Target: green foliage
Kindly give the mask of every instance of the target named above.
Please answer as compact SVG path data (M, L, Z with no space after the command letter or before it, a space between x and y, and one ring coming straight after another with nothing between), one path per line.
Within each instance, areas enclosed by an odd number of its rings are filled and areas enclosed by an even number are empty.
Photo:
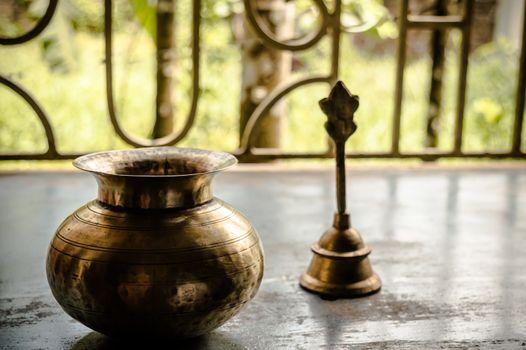
M51 26L38 37L37 42L40 45L42 58L48 65L51 71L60 74L66 74L77 68L76 66L78 51L74 40L72 40L74 36L74 32L71 26L71 15L69 7L67 5L58 7L54 16L54 25ZM38 1L33 4L39 4L43 5L43 1ZM43 9L35 9L36 12L42 12Z
M151 0L128 0L132 6L135 18L138 20L142 27L150 36L154 41L156 37L156 13L155 2Z
M501 39L481 46L471 56L471 65L468 77L468 87L466 113L466 146L479 150L489 148L502 150L510 147L513 124L514 107L514 101L518 72L518 52L505 40Z
M495 101L485 97L483 98L476 99L472 105L470 111L473 117L477 129L480 130L479 138L484 145L492 145L492 140L497 139L499 134L506 133L501 122L504 116L503 107Z
M384 0L342 0L343 7L342 10L341 21L343 26L346 31L357 33L358 32L367 32L376 36L382 39L389 39L396 38L398 35L397 27L388 10L384 5Z

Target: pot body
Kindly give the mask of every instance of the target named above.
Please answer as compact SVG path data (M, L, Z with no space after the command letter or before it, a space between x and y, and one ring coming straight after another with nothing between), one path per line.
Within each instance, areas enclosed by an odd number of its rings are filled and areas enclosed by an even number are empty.
M53 295L68 314L85 325L103 334L119 337L192 337L211 331L236 314L255 294L262 279L264 263L263 252L258 235L251 223L238 210L218 199L214 198L207 202L188 209L174 208L150 209L115 207L96 200L83 206L65 220L55 234L50 245L47 260L47 276Z

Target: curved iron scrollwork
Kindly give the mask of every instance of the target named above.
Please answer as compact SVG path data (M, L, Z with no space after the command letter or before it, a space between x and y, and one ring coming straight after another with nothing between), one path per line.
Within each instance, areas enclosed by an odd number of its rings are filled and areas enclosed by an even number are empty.
M469 48L469 34L472 24L474 0L463 0L462 16L415 16L409 14L409 0L400 0L398 23L399 34L397 60L397 71L395 87L395 105L393 113L392 146L388 151L372 153L348 153L345 157L358 158L416 158L427 160L450 157L468 157L501 159L506 158L526 158L522 146L522 130L524 116L526 63L526 20L522 20L522 37L518 79L515 101L516 107L511 150L497 152L486 151L471 153L462 151L464 101ZM405 47L408 29L451 28L460 28L462 36L460 64L460 77L457 92L457 103L455 123L455 142L453 151L426 150L422 152L401 153L399 149L403 78L405 63ZM235 152L242 160L253 161L262 161L274 159L311 158L327 158L332 156L332 149L314 153L290 153L267 149L254 148L255 133L264 115L281 99L297 88L316 83L334 84L338 76L340 60L339 56L341 32L360 32L375 25L374 21L362 23L351 27L344 27L341 22L342 0L335 0L330 10L323 0L311 0L319 14L318 26L310 33L300 38L280 39L275 36L258 13L256 0L244 0L246 19L264 45L278 50L299 51L314 47L323 37L329 37L331 46L330 59L330 72L326 75L308 76L281 84L264 98L249 118L243 132L239 149ZM200 25L201 0L194 0L192 12L192 96L189 112L182 128L165 137L154 139L146 139L131 135L124 130L120 123L114 101L113 89L112 34L112 0L104 0L105 18L106 92L108 111L112 125L119 137L132 146L147 146L174 145L185 137L195 121L198 103L200 80ZM67 154L57 152L53 129L45 111L27 90L7 77L0 75L0 83L10 89L27 102L36 114L44 128L48 147L47 152L28 154L24 153L0 154L0 160L41 159L71 159L80 155L71 153ZM36 37L49 25L58 5L58 0L50 0L44 14L30 31L15 37L0 37L0 45L13 45L22 44ZM526 6L523 11L526 19Z
M10 89L27 102L30 107L34 111L42 125L46 136L47 146L47 150L45 153L35 154L2 155L2 159L54 159L61 158L56 149L54 133L47 114L43 108L29 92L19 84L13 81L6 76L0 75L0 83ZM21 35L14 37L0 37L0 45L15 45L24 43L38 36L49 24L56 10L58 4L58 0L49 0L48 6L44 14L31 30Z
M272 32L260 17L256 5L257 1L251 0L244 0L245 11L245 15L252 28L263 43L273 48L283 50L298 51L307 49L313 46L326 35L330 20L330 15L328 9L323 0L313 0L320 13L321 22L317 31L303 37L295 39L289 39L285 41L280 41L279 39L275 38Z
M4 76L0 75L0 83L8 87L26 101L36 114L40 121L44 129L46 135L48 147L47 151L43 154L37 155L36 154L33 156L47 156L51 157L57 155L53 130L48 117L44 110L30 93L16 83Z
M286 82L276 88L267 95L257 107L249 118L245 127L241 140L240 146L236 153L241 159L247 159L258 152L253 146L255 139L255 132L265 114L281 99L297 88L308 85L318 83L326 83L330 85L335 83L338 75L339 63L339 54L341 25L340 21L341 11L341 0L336 0L334 4L334 10L330 12L323 0L314 0L315 4L320 12L321 20L321 24L317 32L299 39L280 41L274 38L266 26L259 17L253 1L249 0L244 0L246 17L253 29L264 44L272 48L282 50L303 50L312 47L320 40L327 35L331 35L331 70L328 75L305 77L294 81ZM322 157L331 155L331 150L328 149L318 156Z
M241 139L241 144L238 153L250 153L251 147L254 143L255 135L254 131L258 125L263 115L269 112L275 103L292 91L300 87L316 83L326 83L330 84L333 80L331 76L317 76L313 77L307 77L283 84L275 89L259 104L250 117L247 123Z
M112 124L116 132L124 141L133 146L138 147L159 146L174 145L186 136L193 124L196 116L199 93L200 53L199 37L200 33L200 18L201 0L193 0L192 49L192 98L189 113L184 125L180 131L176 131L164 137L155 139L147 139L134 136L126 132L120 123L114 103L113 90L113 72L112 49L112 0L105 0L105 24L104 28L105 36L106 82L106 91L108 110Z
M8 37L0 37L0 45L14 45L23 43L29 41L37 36L47 27L51 20L54 14L58 4L58 0L49 0L48 6L44 14L41 18L32 29L25 33L19 36L10 38Z

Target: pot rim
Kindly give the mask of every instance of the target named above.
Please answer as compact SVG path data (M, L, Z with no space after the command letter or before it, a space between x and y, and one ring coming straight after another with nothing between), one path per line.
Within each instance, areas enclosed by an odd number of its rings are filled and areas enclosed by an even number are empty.
M95 174L108 176L128 178L176 178L191 177L212 174L223 171L237 164L238 160L235 156L229 153L221 151L214 151L202 149L166 146L160 147L150 147L103 151L86 154L75 159L72 163L78 169ZM183 159L194 160L200 158L205 160L205 166L211 167L204 171L200 171L176 174L143 174L121 173L115 172L116 159L133 161L134 160L162 160L163 154L166 158L170 155L172 160ZM136 157L129 157L134 154ZM137 155L142 155L142 158Z

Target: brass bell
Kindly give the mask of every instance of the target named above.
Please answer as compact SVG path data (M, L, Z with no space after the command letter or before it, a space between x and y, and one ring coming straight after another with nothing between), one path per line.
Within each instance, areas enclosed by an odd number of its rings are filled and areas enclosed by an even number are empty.
M365 296L379 291L381 287L381 281L379 277L372 269L368 256L372 250L363 241L358 231L352 228L350 214L346 211L345 164L345 142L356 131L357 127L353 120L354 114L359 105L358 96L352 95L340 80L331 91L329 97L321 100L319 105L328 118L325 127L336 147L336 178L338 210L335 214L333 224L311 248L314 255L306 272L300 277L300 285L306 290L319 294L324 298L331 299Z
M318 242L312 245L311 249L314 254L309 267L301 277L300 283L303 288L328 298L336 298L357 297L371 294L379 290L381 286L381 280L372 269L368 256L371 250L363 241L358 231L345 223L350 223L350 215L346 213L342 215L335 213L333 227L329 228L322 236Z

